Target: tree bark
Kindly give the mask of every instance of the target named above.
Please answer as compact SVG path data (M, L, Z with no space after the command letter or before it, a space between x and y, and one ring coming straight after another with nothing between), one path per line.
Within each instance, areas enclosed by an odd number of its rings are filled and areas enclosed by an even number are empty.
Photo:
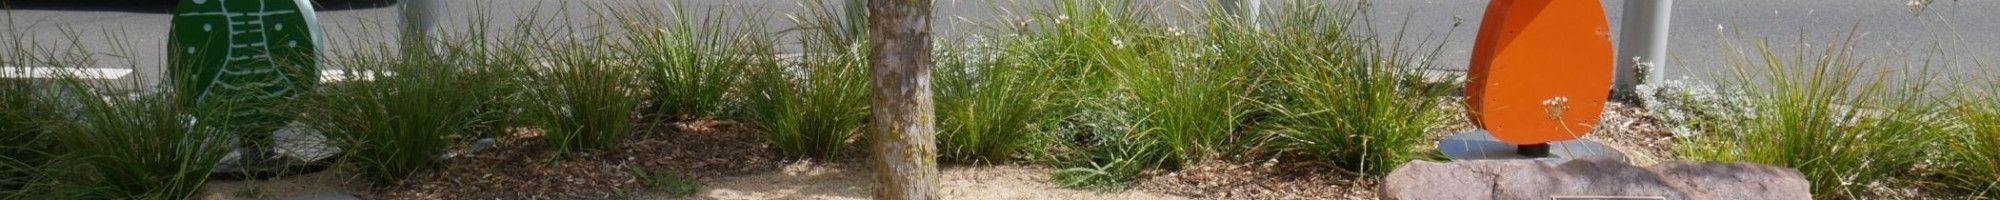
M938 198L936 190L937 180L935 135L931 83L932 64L930 33L931 0L870 0L868 5L871 55L872 83L871 119L873 158L878 184L875 199L921 200Z

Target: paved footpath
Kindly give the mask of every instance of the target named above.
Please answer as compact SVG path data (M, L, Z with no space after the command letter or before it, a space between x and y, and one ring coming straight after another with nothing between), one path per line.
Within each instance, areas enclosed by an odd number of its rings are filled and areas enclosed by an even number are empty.
M1899 55L1941 43L1948 53L1939 61L1957 65L1937 67L1945 74L1971 74L1994 70L1999 64L1983 68L1968 65L1976 59L2000 56L2000 25L2000 0L1940 0L1923 15L1912 14L1907 0L1679 0L1676 5L1668 76L1702 76L1724 72L1723 39L1739 39L1751 36L1765 37L1779 44L1795 44L1799 36L1820 44L1851 32L1859 36L1855 44L1866 53L1883 57L1874 62L1899 61L1922 56ZM95 0L84 2L61 0L2 0L13 8L1 18L0 33L20 33L31 43L59 49L83 48L100 54L97 69L132 69L130 74L117 77L155 83L160 77L161 48L168 28L170 5L163 3L104 3L122 1L141 2L166 0ZM1404 33L1410 41L1444 42L1444 50L1438 57L1442 69L1464 69L1473 34L1487 0L1373 0L1371 24L1384 34ZM557 23L594 15L592 9L658 7L677 1L696 6L737 6L769 13L793 13L801 10L797 0L451 0L447 1L455 18L483 13L496 21L492 28L511 28L512 19L527 17ZM334 51L357 50L349 46L362 42L392 41L397 17L394 0L318 0L323 5L319 15ZM1024 4L1046 4L1048 0L937 0L940 35L964 34L981 29L967 20L990 21L996 17L1024 11L989 9L997 2L1018 2ZM1605 0L1612 22L1617 24L1623 1ZM782 15L771 14L771 27L786 26ZM1200 0L1143 0L1160 3L1205 2ZM1912 68L1890 64L1875 70ZM453 20L446 25L463 25L466 20ZM70 44L68 37L73 35L82 41ZM111 50L124 45L129 53ZM1155 9L1181 9L1176 6L1161 6ZM13 40L6 37L0 44Z

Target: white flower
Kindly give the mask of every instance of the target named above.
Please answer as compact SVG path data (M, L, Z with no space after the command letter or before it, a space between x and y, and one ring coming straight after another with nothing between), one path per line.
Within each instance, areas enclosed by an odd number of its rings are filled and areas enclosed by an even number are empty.
M1547 117L1551 119L1560 119L1563 114L1567 112L1567 98L1563 96L1559 96L1544 100L1542 103L1545 106L1546 110Z

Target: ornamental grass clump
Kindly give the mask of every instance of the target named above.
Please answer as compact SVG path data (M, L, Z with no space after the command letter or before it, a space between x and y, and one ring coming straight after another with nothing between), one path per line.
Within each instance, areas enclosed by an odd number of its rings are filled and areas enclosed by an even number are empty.
M1947 182L1987 198L2000 198L2000 87L2000 79L1995 79L1987 84L1972 84L1958 94L1958 105L1952 107L1950 113L1960 120L1957 125L1965 126L1947 138L1949 148L1944 160L1953 167L1946 167L1943 173L1948 177Z
M0 71L10 78L0 78L0 199L13 199L15 195L32 192L26 188L42 170L43 165L57 158L62 153L54 140L51 126L74 118L79 105L65 101L71 91L64 87L73 86L81 81L58 79L76 74L60 74L57 78L10 77L26 71ZM32 42L50 40L37 40L22 32L8 32L0 42L0 48L5 48L0 55L0 66L41 66L73 69L95 64L96 60L90 58L96 53L79 47L61 50ZM83 40L72 29L60 28L66 35L61 41L70 42L73 47ZM8 20L5 24L12 26L15 22ZM64 70L59 73L77 73Z
M1032 39L1036 46L1031 54L1057 69L1055 76L1068 91L1060 97L1071 100L1063 105L1083 110L1062 122L1068 139L1081 142L1072 148L1082 155L1071 155L1066 169L1055 174L1057 182L1066 187L1113 189L1136 177L1141 170L1165 167L1175 167L1200 160L1245 153L1249 145L1241 127L1248 110L1252 63L1256 50L1238 40L1198 36L1150 19L1155 14L1134 1L1059 1L1053 9L1038 12L1019 34ZM1204 22L1211 23L1232 20L1218 17Z
M1023 155L1040 151L1051 139L1045 131L1051 124L1060 120L1055 97L1060 91L1056 79L1050 79L1055 69L1026 54L1013 52L1024 51L1025 43L1008 39L999 43L975 47L971 50L946 50L938 56L935 83L937 87L938 144L941 158L947 160L972 162L977 161L1005 161L1032 155Z
M198 109L176 101L179 89L155 93L129 94L100 89L118 87L111 84L93 84L71 78L64 78L61 95L71 97L60 100L77 103L79 108L71 118L43 124L60 151L59 157L36 170L29 185L15 197L29 199L191 199L208 180L210 174L230 147L226 142L228 134L213 127L230 122L194 120L201 116L226 115L230 105L204 106ZM136 82L127 87L139 87Z
M49 150L53 150L43 123L56 119L63 112L55 106L58 102L52 101L47 93L54 91L49 88L51 81L30 79L0 79L0 98L0 114L0 199L18 191L27 184L35 168L51 156ZM0 55L0 66L19 66L33 61L27 53L29 49L21 46L13 46L10 54ZM0 73L14 73L1 71Z
M1927 157L1928 151L1939 147L1933 145L1942 120L1932 114L1940 108L1926 94L1928 83L1918 76L1896 77L1887 72L1868 73L1861 70L1877 64L1855 56L1850 43L1835 43L1818 50L1804 47L1789 50L1798 54L1787 56L1776 55L1765 41L1756 41L1755 56L1738 51L1729 58L1729 66L1736 70L1732 89L1747 91L1749 108L1746 117L1723 126L1737 129L1701 133L1683 138L1682 155L1695 160L1726 162L1749 162L1797 168L1810 182L1814 196L1858 198L1867 193L1869 186L1903 174Z
M1164 146L1166 142L1139 132L1137 104L1131 95L1116 93L1120 79L1113 76L1113 66L1136 62L1153 62L1161 60L1131 57L1149 54L1138 50L1114 47L1132 44L1136 34L1124 30L1143 31L1155 29L1143 12L1138 12L1134 1L1093 1L1066 0L1055 2L1052 8L1037 9L1013 28L1014 34L1033 44L1026 53L1044 65L1054 66L1056 75L1047 78L1058 80L1065 91L1060 96L1060 105L1076 112L1062 119L1057 131L1072 152L1060 156L1062 169L1053 174L1052 180L1062 187L1111 191L1122 190L1127 182L1136 178L1143 170L1155 168L1166 162L1164 158L1174 149ZM1148 44L1164 43L1159 38L1153 38Z
M438 156L455 144L454 138L461 139L478 137L477 131L487 129L501 113L492 107L510 95L505 82L518 76L496 68L503 67L475 62L484 55L469 54L460 47L437 54L405 54L398 56L392 52L354 55L333 59L337 66L348 66L341 78L349 82L330 83L311 98L313 103L303 120L324 133L344 150L343 167L370 181L378 183L391 183L436 167Z
M639 66L616 59L617 49L603 45L613 43L602 37L596 39L586 39L549 44L552 60L540 69L531 77L531 82L538 85L528 90L539 107L528 108L540 121L545 133L542 137L558 150L565 153L580 152L618 145L631 132L641 101L640 97Z
M0 159L0 199L190 199L199 191L222 158L234 145L230 134L215 128L230 123L224 120L193 120L225 115L239 106L224 104L196 107L180 97L196 93L187 89L169 87L153 91L129 91L148 87L138 81L90 80L84 69L98 65L97 52L80 48L58 50L19 42L34 41L15 32L6 40L8 52L0 58L0 65L46 67L55 72L53 77L0 80L0 121L8 143L0 145L8 156ZM114 45L110 52L131 52L122 45L130 42L121 37L106 37L107 43ZM78 46L78 35L65 29L66 41Z
M788 156L830 159L846 151L849 141L859 134L868 116L869 93L865 25L856 23L867 21L859 8L849 9L845 14L834 10L839 4L822 1L810 1L804 4L808 11L804 15L788 17L797 24L802 52L778 62L761 62L749 72L748 93L749 118L761 126L769 136L775 149Z
M1246 76L1252 64L1253 49L1219 38L1207 38L1197 43L1185 42L1187 36L1169 35L1161 30L1157 35L1128 35L1134 38L1114 38L1116 50L1105 53L1111 77L1118 79L1114 95L1130 95L1134 125L1134 136L1141 140L1153 140L1162 142L1166 165L1177 166L1202 160L1244 152L1243 138L1238 137L1240 124L1247 111L1250 78ZM1171 41L1180 37L1183 41Z
M744 71L763 62L769 62L774 50L776 36L763 29L763 19L748 13L730 13L728 9L714 8L707 12L700 12L677 5L667 9L669 16L662 16L659 12L648 10L631 11L619 16L626 29L625 40L631 48L625 51L640 65L647 67L641 74L648 89L646 111L649 118L680 119L718 116L727 114L727 107L737 103L730 100L741 99L733 93L744 80Z
M37 81L15 80L0 80L0 96L9 97L0 100L0 197L5 197L18 191L29 181L35 167L47 158L51 147L48 143L46 131L39 125L55 112L46 109L50 107L38 88L46 87Z
M1273 27L1268 64L1276 66L1275 85L1288 97L1267 103L1269 109L1280 114L1275 127L1279 137L1278 142L1286 149L1328 160L1346 169L1380 176L1420 155L1416 147L1427 142L1426 134L1445 119L1448 113L1441 108L1439 98L1450 95L1452 88L1439 84L1426 84L1422 72L1430 66L1416 60L1400 48L1383 46L1370 38L1346 35L1346 21L1340 18L1354 11L1318 4L1295 7L1293 11L1278 18L1279 25Z

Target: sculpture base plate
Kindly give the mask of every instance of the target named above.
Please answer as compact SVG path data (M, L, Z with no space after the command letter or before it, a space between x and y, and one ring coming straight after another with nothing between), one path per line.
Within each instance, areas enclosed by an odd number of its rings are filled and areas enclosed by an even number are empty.
M1606 145L1586 139L1581 139L1553 142L1549 143L1548 157L1535 157L1523 156L1517 152L1517 145L1503 142L1499 140L1486 131L1478 130L1448 136L1440 141L1438 148L1445 156L1453 160L1489 160L1512 159L1542 159L1560 162L1569 160L1582 159L1605 159L1629 162L1623 153Z

